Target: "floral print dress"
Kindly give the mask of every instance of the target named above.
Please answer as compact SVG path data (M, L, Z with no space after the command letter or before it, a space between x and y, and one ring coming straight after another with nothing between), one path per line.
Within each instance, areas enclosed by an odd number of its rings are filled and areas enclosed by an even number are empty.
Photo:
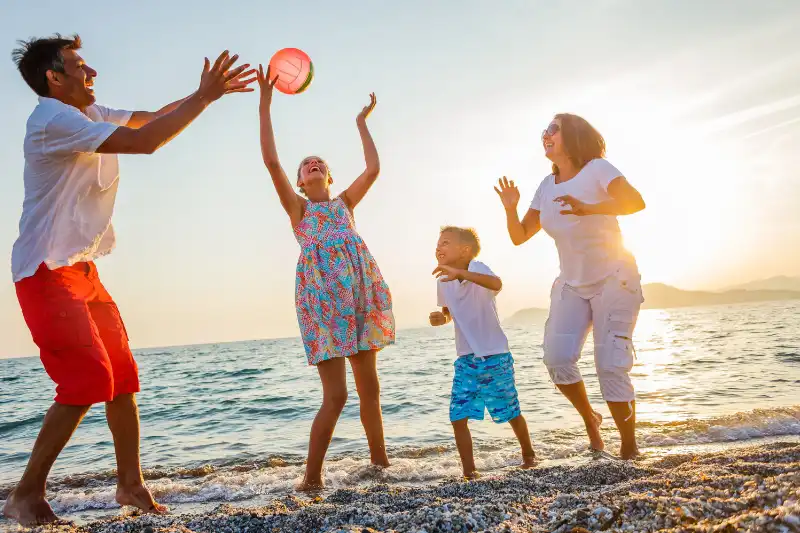
M390 292L372 255L356 230L353 215L341 197L327 202L306 202L304 217L294 229L295 236L302 249L296 272L296 306L299 324L309 364L314 365L329 359L351 356L362 350L378 350L393 343L395 338L395 326Z

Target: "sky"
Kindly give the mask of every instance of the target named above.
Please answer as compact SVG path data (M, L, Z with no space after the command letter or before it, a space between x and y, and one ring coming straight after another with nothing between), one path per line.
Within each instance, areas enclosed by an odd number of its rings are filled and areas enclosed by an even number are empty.
M10 271L10 255L21 214L24 124L37 101L9 60L16 39L60 33L80 33L86 62L99 72L94 88L100 104L124 109L153 110L196 90L204 59L229 48L250 63L265 63L281 47L299 47L314 61L315 80L304 94L274 97L273 111L279 154L289 175L304 156L318 153L330 163L338 192L360 173L364 164L354 118L374 90L379 104L368 121L381 156L382 175L356 211L357 224L392 290L398 328L422 325L435 307L434 252L439 226L453 224L475 227L484 245L480 258L505 280L498 304L503 317L525 307L544 307L559 266L553 241L543 233L516 249L506 234L504 212L492 186L504 174L520 185L522 214L548 169L538 135L557 111L583 115L606 137L609 159L645 197L647 210L620 220L627 247L636 255L644 282L662 282L686 289L713 289L777 275L800 275L800 149L800 35L796 30L800 7L797 1L682 0L454 1L355 2L195 1L189 11L178 3L148 0L129 2L87 0L71 4L51 1L5 0L0 7L0 90L5 104L0 139L0 250L8 267L7 281L0 284L0 357L37 354L16 302ZM294 308L294 272L299 249L259 155L257 94L234 94L214 104L178 138L152 156L120 156L121 182L114 218L118 244L113 254L98 261L101 278L120 306L134 348L294 336L298 333Z

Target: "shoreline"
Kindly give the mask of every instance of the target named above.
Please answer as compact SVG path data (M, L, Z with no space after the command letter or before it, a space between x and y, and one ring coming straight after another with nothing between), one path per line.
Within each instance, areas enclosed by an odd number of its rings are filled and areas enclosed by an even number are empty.
M468 482L451 479L423 487L407 487L377 483L366 488L336 490L322 497L304 499L291 495L272 500L265 505L241 507L225 503L205 512L161 516L139 515L118 516L75 525L54 525L27 530L38 533L169 533L232 532L393 531L402 532L475 531L541 532L567 533L576 529L615 531L800 531L800 443L795 439L777 439L768 443L746 444L713 450L681 451L657 456L653 454L635 462L610 459L591 460L582 464L545 462L534 470L510 469Z

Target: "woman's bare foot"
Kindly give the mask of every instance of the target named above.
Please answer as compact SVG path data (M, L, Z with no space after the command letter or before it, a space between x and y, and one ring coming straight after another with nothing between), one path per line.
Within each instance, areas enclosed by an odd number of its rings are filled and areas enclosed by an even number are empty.
M466 480L473 480L477 479L481 477L481 474L476 470L471 471L473 472L464 472L462 477Z
M17 491L12 491L8 497L2 511L3 515L17 522L21 525L27 527L52 523L59 520L44 497L40 495L27 497L18 494Z
M590 448L594 451L604 451L604 444L599 429L602 424L603 418L601 414L593 410L591 420L585 420L585 425L590 442Z
M523 461L519 468L524 469L530 469L535 467L537 463L537 459L535 455L530 456L523 456Z
M129 506L135 507L144 513L155 514L164 514L168 512L168 508L156 502L147 488L144 485L141 484L130 487L126 487L118 486L116 493L116 500L122 507Z
M620 448L620 458L624 460L630 460L638 458L641 454L636 445L629 447L622 445Z

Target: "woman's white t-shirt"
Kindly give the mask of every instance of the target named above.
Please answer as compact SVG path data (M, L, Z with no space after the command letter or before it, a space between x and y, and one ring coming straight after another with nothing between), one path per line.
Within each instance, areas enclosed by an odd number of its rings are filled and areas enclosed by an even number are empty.
M557 184L553 174L546 177L539 186L529 208L540 212L541 227L555 240L559 256L561 274L560 279L571 287L584 288L597 284L611 275L624 264L633 262L633 258L623 245L622 236L616 216L606 215L593 215L581 216L560 214L570 207L554 200L559 197L569 195L585 203L594 204L610 200L607 187L615 179L622 176L621 172L605 159L599 158L589 162L572 179Z

